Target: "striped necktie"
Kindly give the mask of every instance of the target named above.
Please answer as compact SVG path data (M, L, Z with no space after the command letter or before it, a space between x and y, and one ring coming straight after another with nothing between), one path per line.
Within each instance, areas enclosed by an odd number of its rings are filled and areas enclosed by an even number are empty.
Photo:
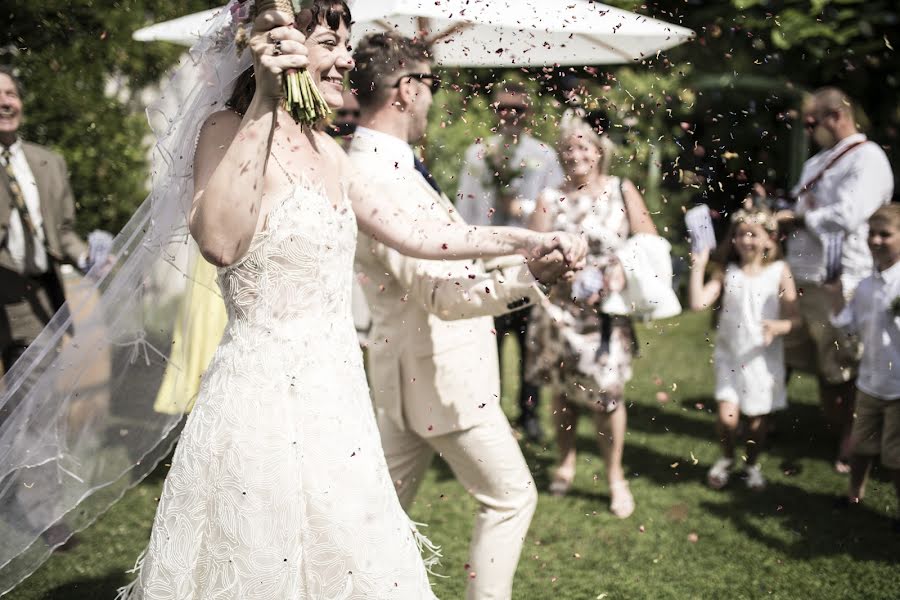
M17 211L23 227L25 256L24 271L30 273L36 271L35 256L35 242L37 238L37 233L20 186L16 178L11 161L11 150L6 146L2 153L3 162L11 198L11 208Z

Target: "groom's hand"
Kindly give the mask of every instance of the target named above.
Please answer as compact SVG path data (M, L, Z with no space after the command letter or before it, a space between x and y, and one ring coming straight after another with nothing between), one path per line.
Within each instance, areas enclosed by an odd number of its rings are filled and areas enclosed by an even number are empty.
M539 258L528 261L528 266L531 273L541 284L547 285L551 285L555 283L564 275L570 271L563 255L561 251L557 250L553 251Z

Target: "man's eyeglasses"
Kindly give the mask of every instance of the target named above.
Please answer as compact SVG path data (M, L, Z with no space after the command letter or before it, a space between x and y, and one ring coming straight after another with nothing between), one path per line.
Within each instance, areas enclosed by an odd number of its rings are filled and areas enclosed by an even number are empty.
M393 87L398 88L401 82L405 79L414 79L424 83L429 86L432 94L436 94L439 90L441 86L441 81L435 74L429 73L412 73L401 76L396 82Z

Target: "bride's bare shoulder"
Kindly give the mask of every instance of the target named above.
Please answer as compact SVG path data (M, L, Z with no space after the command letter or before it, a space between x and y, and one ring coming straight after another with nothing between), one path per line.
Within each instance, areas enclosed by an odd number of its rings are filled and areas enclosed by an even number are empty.
M317 135L319 146L323 154L327 156L333 163L336 167L342 170L349 164L348 156L343 148L335 139L324 132L318 132Z

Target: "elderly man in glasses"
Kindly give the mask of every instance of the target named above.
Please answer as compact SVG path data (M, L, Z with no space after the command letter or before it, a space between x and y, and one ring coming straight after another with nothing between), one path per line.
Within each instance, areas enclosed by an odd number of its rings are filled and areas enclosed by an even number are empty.
M556 154L550 146L529 134L527 126L531 110L531 103L528 89L520 83L499 83L494 85L492 106L497 114L496 135L476 142L467 149L459 178L456 206L467 222L478 225L512 225L525 226L541 191L550 188L559 188L563 181L563 173ZM506 337L513 336L517 339L519 348L519 426L531 442L540 442L543 436L537 413L538 389L524 380L524 366L526 362L526 336L531 307L496 318L495 323L498 345L501 351Z
M404 256L363 234L357 243L356 268L373 318L367 362L372 397L386 460L402 506L409 508L430 463L438 453L479 505L467 562L468 598L507 600L512 597L512 583L521 550L537 501L535 486L524 458L499 403L499 367L491 317L534 304L540 297L537 281L548 283L563 273L565 266L554 262L523 264L521 257L510 257L493 266L477 261L425 261ZM348 154L355 168L418 219L460 223L461 217L411 148L425 133L429 108L441 81L431 72L430 53L423 44L392 34L374 34L360 41L354 55L356 67L349 77L362 113Z
M800 179L792 193L797 202L793 211L779 211L777 218L787 234L787 260L802 292L798 301L805 325L795 330L784 342L788 366L817 375L822 406L841 440L835 467L839 472L847 472L848 447L859 352L858 344L839 333L829 322L830 301L826 286L840 286L846 299L851 298L859 282L872 272L873 260L867 245L868 219L881 206L890 202L893 191L893 174L885 152L858 130L852 102L846 94L837 88L827 87L815 91L804 103L803 115L807 133L820 151L805 162Z

